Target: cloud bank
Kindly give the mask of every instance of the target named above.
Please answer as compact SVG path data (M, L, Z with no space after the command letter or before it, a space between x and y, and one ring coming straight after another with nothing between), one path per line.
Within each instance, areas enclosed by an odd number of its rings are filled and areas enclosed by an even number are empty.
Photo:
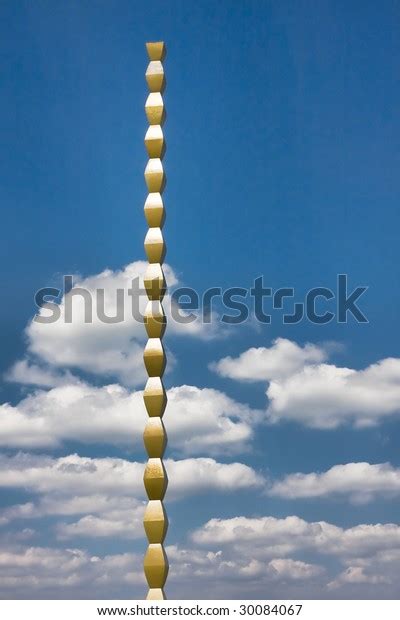
M268 398L267 417L271 424L286 420L297 422L312 428L333 429L343 425L353 425L356 429L374 426L400 413L400 358L386 358L363 369L359 370L322 363L330 354L331 346L317 346L308 344L303 347L284 339L277 339L270 348L251 348L236 358L224 358L213 364L212 368L222 376L241 381L265 381L268 385L266 392Z

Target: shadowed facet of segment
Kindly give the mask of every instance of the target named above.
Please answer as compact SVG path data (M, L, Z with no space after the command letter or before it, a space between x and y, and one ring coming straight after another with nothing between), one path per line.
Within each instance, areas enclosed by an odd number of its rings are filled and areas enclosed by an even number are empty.
M160 41L161 42L147 42L146 45L147 52L150 60L155 61L160 61L164 60L166 53L166 48L165 43Z
M164 261L166 252L166 246L161 229L158 226L153 228L149 228L145 238L144 245L145 250L149 263L161 263Z
M149 192L153 193L158 192L162 192L165 186L166 181L166 177L161 160L160 158L149 159L149 160L146 166L145 173L144 173L146 182Z
M156 263L154 264L149 264L146 270L143 280L147 295L150 300L162 300L165 294L166 288L166 284L164 274L162 269L161 264Z
M144 558L144 569L149 588L162 588L165 584L168 573L168 561L163 546L160 544L149 544L147 551Z
M144 473L144 484L149 500L163 500L168 483L167 475L161 458L149 458Z
M149 417L162 417L166 408L167 400L167 396L161 377L150 377L147 381L143 395L145 406Z
M165 119L165 111L163 99L161 93L150 93L146 101L145 106L145 110L149 124L150 125L162 125Z
M161 418L150 418L147 423L144 432L143 438L145 447L150 458L163 458L164 453L167 442L167 435Z
M163 504L160 500L150 500L146 508L143 523L149 543L161 543L164 541L168 527L168 519Z
M162 377L166 364L166 358L164 349L160 338L149 338L145 347L143 356L146 369L149 377Z
M166 325L166 319L161 302L157 301L149 301L146 307L143 318L148 337L151 338L162 338L165 331Z
M150 61L145 75L148 87L151 92L162 92L165 87L165 78L163 66L161 62L157 60L153 61Z
M151 125L148 129L146 133L144 141L149 158L158 158L162 159L164 155L165 151L165 141L162 129L160 125Z
M147 223L150 228L158 227L162 229L165 219L165 211L161 195L160 193L149 193L144 206L144 211Z

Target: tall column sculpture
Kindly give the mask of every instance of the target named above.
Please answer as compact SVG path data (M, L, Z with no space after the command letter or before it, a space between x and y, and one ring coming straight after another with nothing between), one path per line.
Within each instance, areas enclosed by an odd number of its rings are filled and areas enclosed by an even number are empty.
M164 587L168 572L168 562L163 545L168 525L163 502L168 480L163 463L163 457L167 441L166 431L162 419L165 410L167 399L162 379L166 363L166 358L162 342L166 324L166 317L161 303L165 293L166 286L162 265L166 250L162 232L165 215L162 194L165 184L165 176L162 163L165 147L165 142L162 129L165 113L162 93L166 84L162 62L166 52L164 42L146 43L147 50L150 60L146 73L146 79L150 93L145 104L145 109L149 125L144 139L149 158L145 171L145 178L149 193L145 203L144 211L149 228L145 238L144 245L149 264L144 277L144 285L147 293L148 301L144 317L148 340L144 350L144 363L149 377L144 390L144 402L149 417L144 432L144 444L149 456L144 475L144 485L149 499L144 518L144 526L149 543L144 559L144 570L149 588L147 599L165 599Z

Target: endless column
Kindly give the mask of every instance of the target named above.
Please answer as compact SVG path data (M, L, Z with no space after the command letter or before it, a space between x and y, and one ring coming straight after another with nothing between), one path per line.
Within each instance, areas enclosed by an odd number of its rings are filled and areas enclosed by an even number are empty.
M146 73L146 79L150 93L145 104L145 109L149 125L145 138L145 144L149 158L145 171L145 178L149 193L144 208L146 219L149 227L144 244L149 263L144 278L144 285L149 299L145 312L144 320L148 338L144 353L144 362L149 377L144 392L144 401L149 418L144 431L144 443L149 457L144 474L144 484L149 499L144 518L144 526L149 543L144 559L144 571L149 587L147 599L165 599L164 587L168 572L168 562L163 545L168 525L163 500L167 486L167 477L162 460L167 441L167 437L162 418L165 410L167 399L162 381L166 360L162 339L166 325L166 317L161 303L165 293L166 286L162 265L165 254L165 244L162 233L165 212L161 194L165 185L165 176L162 163L165 147L165 142L162 129L165 113L162 95L165 85L165 79L162 61L165 55L165 46L163 42L146 43L147 50L150 60Z

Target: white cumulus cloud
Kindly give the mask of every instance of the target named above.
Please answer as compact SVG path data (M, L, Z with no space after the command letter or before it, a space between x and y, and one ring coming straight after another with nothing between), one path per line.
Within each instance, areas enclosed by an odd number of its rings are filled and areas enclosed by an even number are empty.
M308 474L298 473L289 474L281 480L274 482L267 492L271 495L287 499L326 497L341 497L348 498L355 503L367 503L379 498L392 498L400 495L400 469L394 467L388 463L372 464L365 462L358 462L334 466L325 472L317 473L313 472Z
M358 370L326 363L333 345L318 346L309 344L302 347L293 342L283 339L277 339L270 348L253 348L246 351L236 358L224 358L212 365L213 369L222 376L241 381L265 381L267 385L266 394L268 398L267 417L270 422L275 423L284 420L295 421L312 428L331 429L346 424L358 428L374 426L392 416L397 416L400 412L400 358L386 358L370 365L364 369Z
M143 479L144 464L111 457L101 458L81 457L75 454L58 458L20 453L12 457L0 456L0 486L8 488L25 488L39 493L52 492L65 492L76 495L100 493L123 494L144 498ZM166 459L164 464L171 479L169 486L169 498L178 497L184 494L212 490L229 491L252 487L261 487L264 479L248 466L240 463L222 464L210 458L192 458L178 461Z
M142 447L142 435L147 417L141 391L133 392L119 385L110 385L98 387L79 382L56 387L49 390L37 390L13 406L7 403L0 405L0 446L27 448L60 446L66 440L93 443L106 443ZM165 418L168 422L169 447L187 454L194 454L205 450L209 453L234 452L244 449L253 435L252 424L260 418L261 413L235 401L220 391L192 386L181 386L169 389Z
M400 549L400 526L392 523L384 524L363 524L345 529L323 521L315 522L308 522L296 516L291 516L281 519L268 516L259 518L237 517L226 519L212 519L193 533L193 541L201 545L230 545L239 552L246 553L251 553L254 558L279 555L283 557L301 550L307 550L317 552L323 555L330 555L344 558L369 556L383 550Z
M387 358L360 370L338 367L326 364L306 367L301 371L281 381L271 381L267 391L269 401L268 414L271 421L275 422L283 419L298 421L310 427L330 429L345 424L352 424L356 427L364 427L373 426L393 415L398 415L400 411L400 358Z
M3 509L0 513L0 525L5 526L15 520L37 519L50 516L64 518L56 524L57 537L63 539L75 537L104 538L143 538L142 522L145 499L143 484L144 464L115 458L87 458L74 455L58 458L20 453L12 457L0 456L0 487L22 489L36 495L37 499ZM226 493L252 489L262 489L265 483L264 479L251 468L241 463L223 464L209 458L193 458L180 461L166 460L165 465L169 479L168 496L170 501L193 495L210 492Z
M26 328L29 354L45 364L60 368L71 368L106 377L115 377L122 383L128 385L139 385L145 381L145 372L143 364L143 344L147 337L143 323L137 320L136 311L132 314L132 308L137 308L142 316L148 301L145 293L138 294L132 287L132 282L138 279L138 290L144 291L143 277L148 264L143 261L136 261L119 270L113 271L108 269L98 274L84 278L78 276L74 276L74 289L62 297L59 307L60 313L59 319L51 323L42 323L32 320ZM216 323L204 324L199 317L193 322L183 324L171 318L171 297L167 295L163 303L168 322L168 333L208 339L217 336ZM172 268L167 264L163 266L168 286L173 288L177 283L177 278ZM19 365L10 371L10 377L23 382L24 376ZM53 317L53 310L45 306L39 312L41 317ZM118 317L118 322L110 323L101 318L103 309L106 317ZM71 322L66 322L66 304L71 307ZM86 290L90 296L90 300L79 294L77 288ZM169 353L169 365L173 364L175 358ZM97 291L104 291L104 302ZM28 382L33 382L33 374L31 370ZM38 377L40 386L42 380Z
M302 369L305 365L323 362L327 357L327 352L323 347L311 344L307 344L302 347L292 341L282 338L274 340L271 347L250 348L236 358L226 357L212 364L211 368L221 376L241 381L270 381L274 379L279 380L292 375Z

